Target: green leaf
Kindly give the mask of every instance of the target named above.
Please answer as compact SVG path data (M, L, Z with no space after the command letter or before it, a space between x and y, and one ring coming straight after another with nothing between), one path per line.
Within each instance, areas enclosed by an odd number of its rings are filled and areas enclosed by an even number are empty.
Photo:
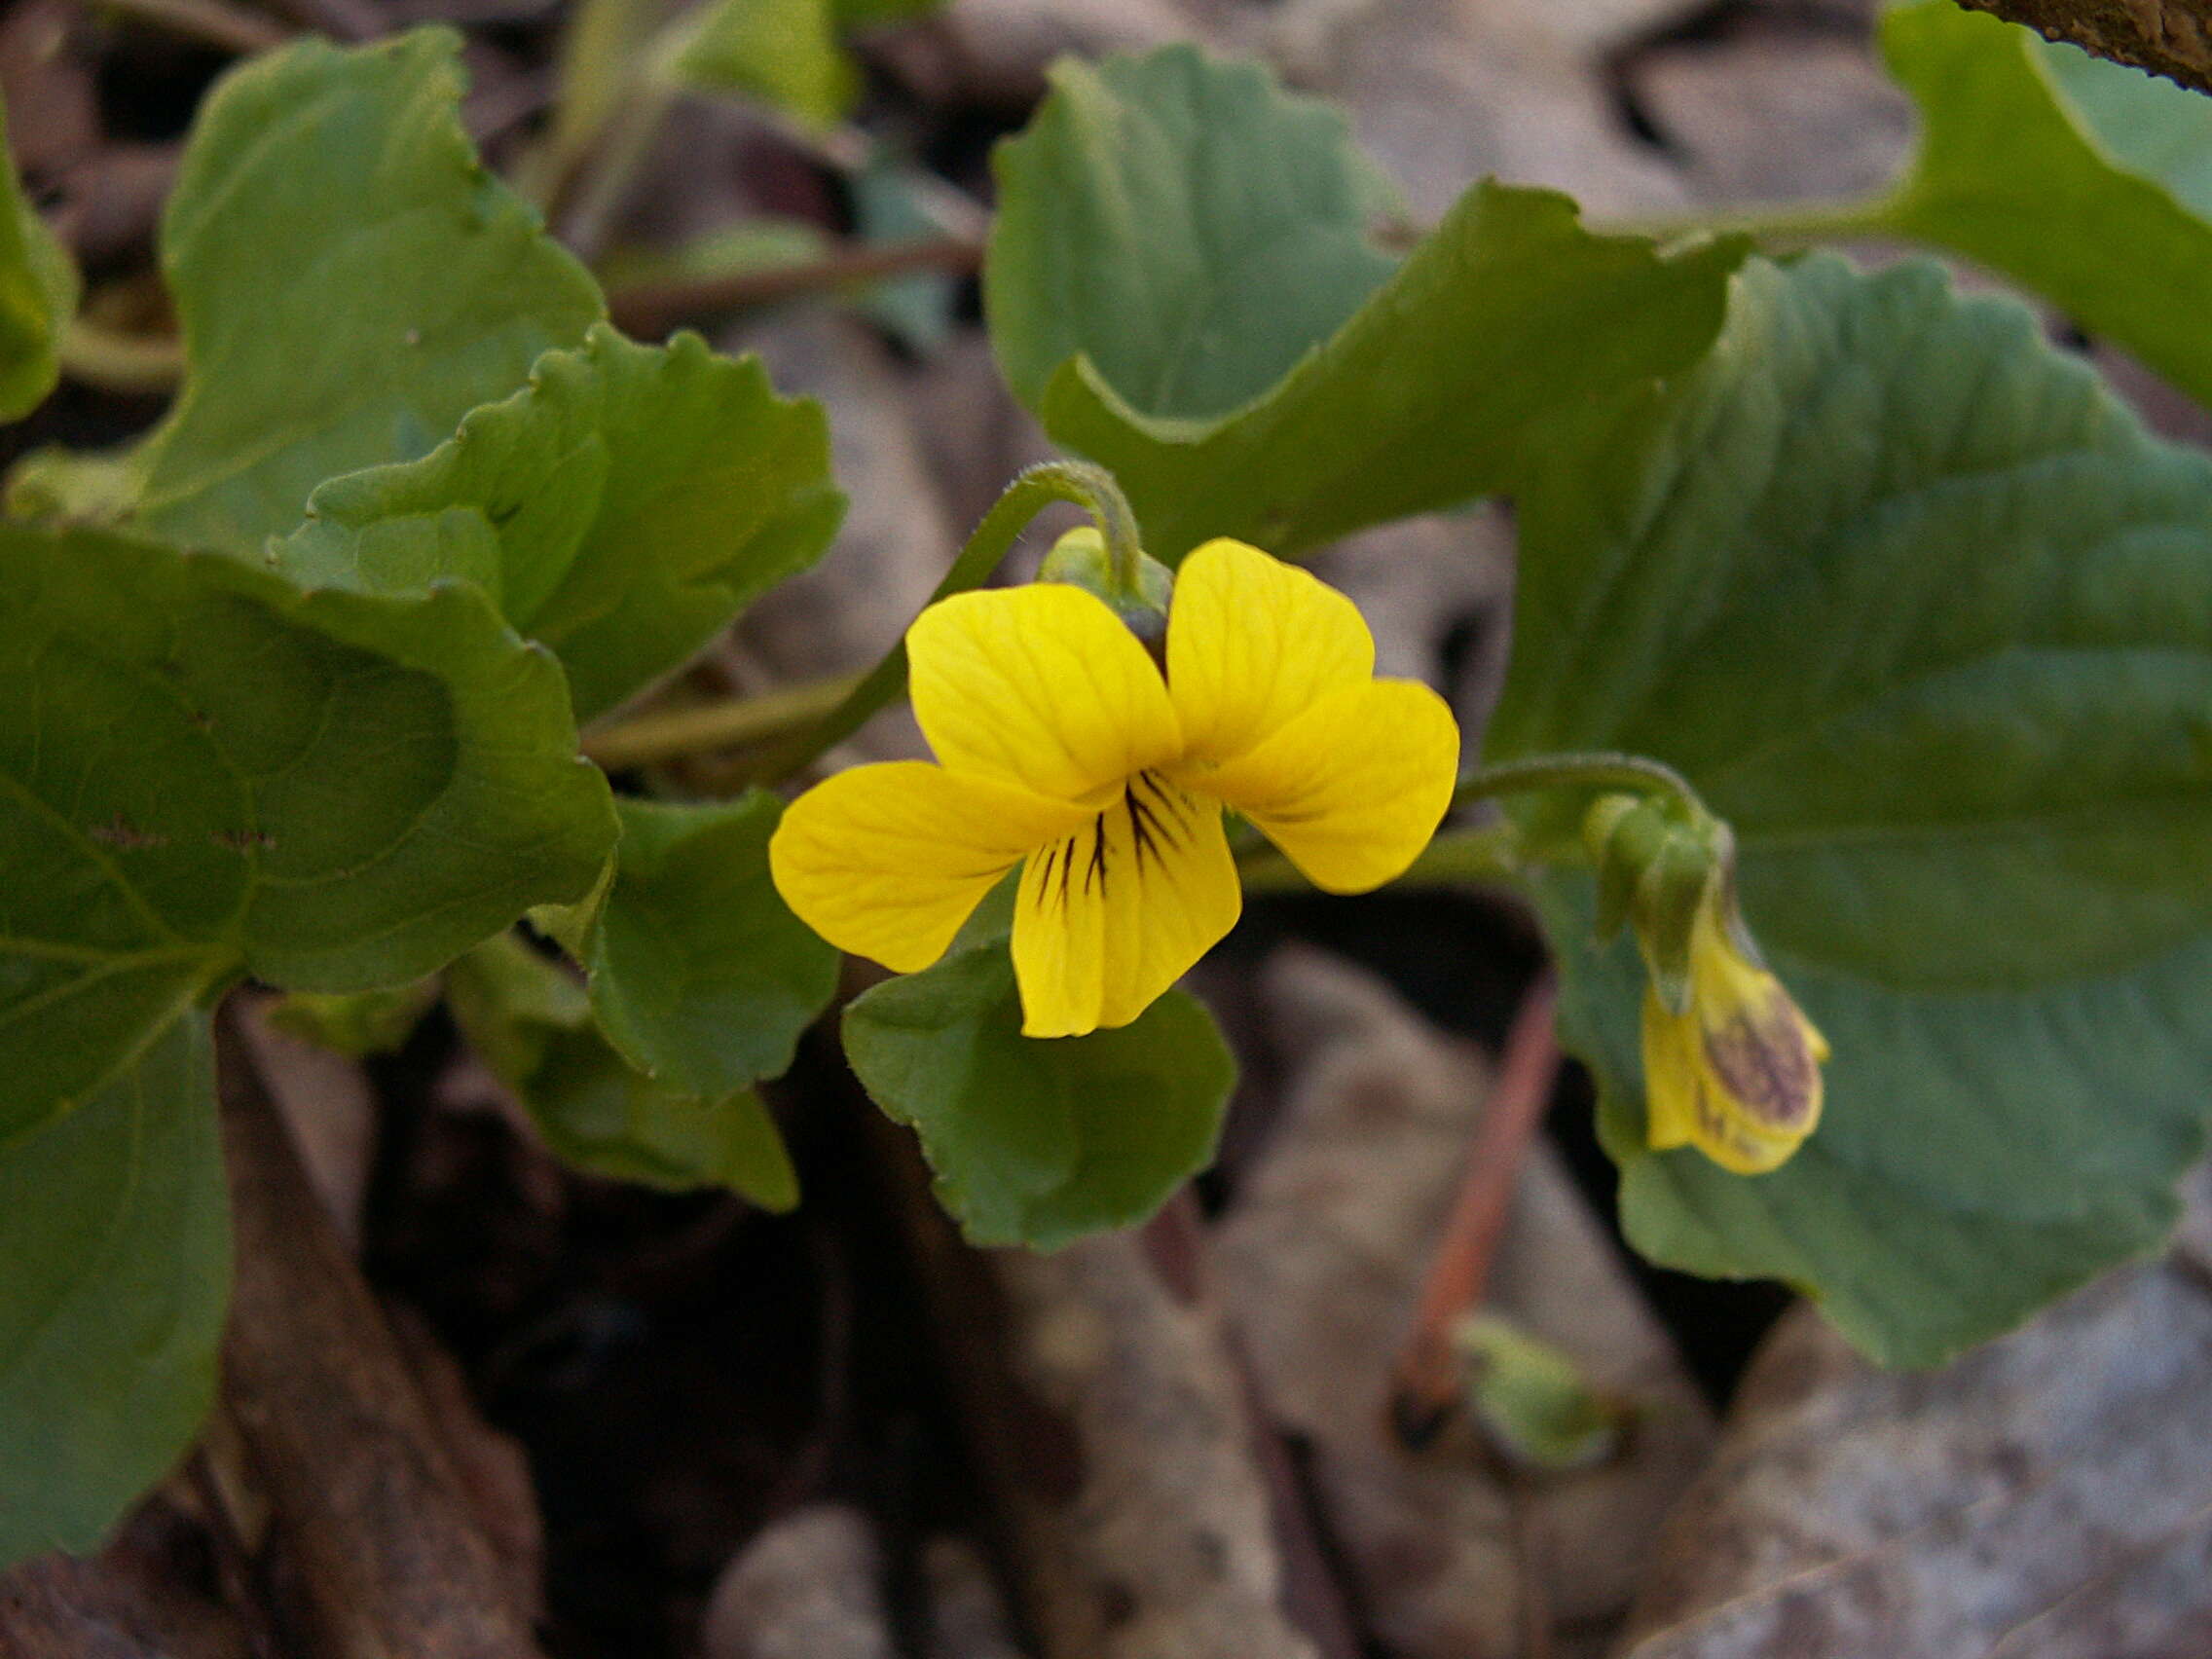
M1467 1394L1479 1421L1509 1457L1526 1466L1554 1473L1590 1467L1611 1456L1620 1447L1625 1415L1622 1404L1599 1391L1570 1355L1494 1313L1469 1315L1453 1330L1452 1343L1470 1367Z
M828 1004L836 989L840 956L791 912L771 881L766 847L783 809L776 795L756 790L733 803L685 806L623 800L616 871L587 944L591 996L604 1034L631 1064L679 1091L699 1096L723 1095L789 1069L799 1036Z
M587 1172L674 1191L724 1186L771 1212L789 1212L800 1199L798 1180L774 1121L757 1094L748 1088L710 1098L692 1095L632 1070L596 1033L557 1036L550 1045L546 1061L524 1092L546 1143L563 1160Z
M218 1351L230 1284L229 1226L206 1021L197 1014L178 1021L70 1118L0 1152L0 1571L51 1549L91 1552L126 1508L168 1470L191 1443L215 1392Z
M2044 41L2028 30L1942 0L1891 11L1882 23L1882 46L1891 69L1919 104L1924 131L1916 166L1882 217L1898 230L1996 269L2063 308L2087 329L2117 342L2200 401L2212 401L2212 334L2198 322L2212 308L2212 102L2171 83Z
M996 151L999 211L990 233L985 293L994 348L1007 382L1031 408L1041 407L1055 372L1080 354L1136 416L1198 421L1223 416L1267 393L1314 344L1329 337L1391 274L1395 263L1369 240L1366 220L1377 190L1340 111L1318 100L1285 92L1259 63L1217 60L1192 46L1171 46L1141 56L1116 55L1094 65L1064 58L1049 72L1052 90L1024 132Z
M313 487L338 473L424 455L473 407L512 392L543 350L578 341L603 308L590 276L543 233L535 212L485 171L459 120L459 36L433 27L355 49L306 39L236 68L208 94L163 223L163 265L179 313L189 371L167 420L126 460L47 461L18 479L18 510L88 509L86 466L108 497L127 496L134 525L165 538L258 558L266 538L296 527Z
M422 460L338 477L314 492L307 524L273 550L277 566L298 580L373 592L412 592L444 577L473 581L495 595L510 623L562 657L579 720L602 713L689 658L752 598L817 560L834 535L844 504L830 478L827 423L817 403L778 398L757 359L723 359L689 333L661 348L636 345L600 325L578 350L550 352L535 366L528 387L467 416L458 434Z
M72 261L47 229L25 196L12 161L7 158L5 110L0 106L0 422L18 419L44 400L57 382L59 335L75 313L80 280Z
M593 1024L591 1004L582 982L563 967L507 935L486 942L453 965L446 978L454 1015L487 1063L520 1097L553 1153L588 1173L678 1191L725 1186L770 1210L787 1211L798 1201L797 1178L772 1119L758 1096L747 1088L702 1097L647 1077L627 1064Z
M1358 232L1374 191L1332 116L1272 92L1258 71L1173 49L1063 74L1029 133L1000 151L1001 207L985 276L993 339L1009 380L1059 443L1109 467L1132 500L1151 553L1170 564L1208 535L1235 535L1286 556L1377 522L1456 505L1509 485L1546 419L1697 360L1720 324L1725 278L1744 251L1732 239L1664 255L1643 239L1591 237L1565 196L1483 183L1393 274Z
M859 92L859 74L837 40L838 9L835 0L713 0L683 25L685 33L671 60L671 77L677 84L700 90L737 92L762 100L811 127L828 128L843 117Z
M1088 1234L1142 1222L1210 1161L1235 1073L1235 1061L1202 1004L1172 990L1129 1026L1073 1038L1044 1040L1024 1038L1010 954L1002 941L961 949L928 970L875 986L849 1005L842 1027L847 1056L866 1089L889 1117L917 1130L942 1203L976 1244L1057 1248Z
M558 667L506 631L476 592L449 586L414 600L298 590L222 555L189 555L105 532L0 526L0 1143L39 1124L111 1076L193 1000L242 970L285 988L349 992L415 980L537 903L573 899L590 888L611 846L615 828L603 778L579 759Z
M1632 750L1677 765L1737 832L1742 907L1768 959L1832 1044L1826 1115L1814 1137L1775 1174L1734 1177L1693 1153L1645 1149L1636 1036L1641 975L1630 944L1594 949L1588 878L1558 876L1542 897L1567 977L1566 1030L1604 1080L1603 1138L1624 1169L1623 1214L1632 1241L1662 1263L1711 1274L1781 1276L1813 1292L1851 1340L1885 1362L1930 1363L2010 1324L2060 1291L2154 1244L2174 1216L2173 1179L2199 1153L2212 1072L2212 889L2201 876L2212 818L2212 461L2152 439L2083 365L2047 350L2020 306L1957 298L1926 261L1868 276L1826 257L1787 269L1754 263L1739 279L1727 330L1705 366L1559 446L1520 498L1523 543L1514 665L1488 742L1494 759L1568 750ZM1567 845L1581 802L1561 797L1523 817L1539 845Z

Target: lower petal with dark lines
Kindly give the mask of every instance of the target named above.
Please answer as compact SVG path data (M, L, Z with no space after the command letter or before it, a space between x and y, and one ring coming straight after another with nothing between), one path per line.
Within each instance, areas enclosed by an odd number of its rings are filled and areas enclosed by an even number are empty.
M1024 1034L1034 1037L1069 1036L1132 1021L1232 929L1240 911L1241 889L1217 804L1142 771L1127 782L1119 799L1073 833L1031 855L1022 872L1014 927L1013 953L1024 1010Z

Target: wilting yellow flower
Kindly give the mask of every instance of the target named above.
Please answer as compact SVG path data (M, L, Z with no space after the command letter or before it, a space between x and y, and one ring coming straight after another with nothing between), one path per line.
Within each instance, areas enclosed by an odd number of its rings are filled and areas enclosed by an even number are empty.
M1786 1161L1817 1125L1823 1103L1822 1066L1829 1048L1776 977L1750 957L1730 935L1722 882L1714 881L1691 921L1687 1007L1679 1014L1669 1010L1655 989L1646 987L1641 1027L1649 1143L1659 1151L1690 1143L1726 1169L1741 1174L1766 1173Z
M1431 837L1450 802L1457 764L1458 731L1444 701L1420 683L1374 678L1374 640L1348 599L1252 547L1224 538L1188 556L1174 589L1161 667L1100 599L1074 585L1049 583L959 595L927 608L907 634L913 711L938 761L867 764L831 777L790 806L770 847L774 881L794 911L831 943L903 973L935 963L986 892L1020 864L1012 946L1027 1036L1074 1035L1131 1022L1235 924L1242 893L1222 823L1224 806L1242 812L1317 886L1336 893L1371 890L1402 872Z

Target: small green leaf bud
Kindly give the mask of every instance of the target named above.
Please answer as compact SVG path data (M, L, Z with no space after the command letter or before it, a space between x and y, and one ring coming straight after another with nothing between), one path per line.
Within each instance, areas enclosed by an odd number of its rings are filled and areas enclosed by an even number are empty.
M1583 839L1598 879L1595 935L1600 943L1610 940L1630 917L1638 879L1673 830L1661 803L1650 797L1613 793L1600 797L1590 807L1583 822Z
M1117 583L1110 555L1100 530L1087 525L1067 532L1054 544L1040 568L1039 580L1078 586L1099 598L1148 645L1157 646L1164 641L1166 621L1173 586L1172 572L1148 555L1139 554L1137 592L1131 593Z

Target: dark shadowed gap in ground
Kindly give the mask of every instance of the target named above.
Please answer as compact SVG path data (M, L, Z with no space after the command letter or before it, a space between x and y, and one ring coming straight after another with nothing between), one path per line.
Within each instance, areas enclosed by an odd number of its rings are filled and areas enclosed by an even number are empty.
M713 1579L739 1546L777 1515L819 1497L852 1500L880 1518L895 1562L906 1541L948 1529L974 1532L972 1493L889 1205L877 1198L840 1059L814 1042L785 1088L787 1124L808 1196L795 1216L767 1217L727 1197L662 1195L562 1173L492 1115L460 1117L425 1102L452 1033L440 1019L382 1072L390 1107L367 1225L367 1266L381 1289L422 1309L467 1371L489 1419L527 1446L547 1530L548 1647L556 1655L670 1655L689 1651Z

